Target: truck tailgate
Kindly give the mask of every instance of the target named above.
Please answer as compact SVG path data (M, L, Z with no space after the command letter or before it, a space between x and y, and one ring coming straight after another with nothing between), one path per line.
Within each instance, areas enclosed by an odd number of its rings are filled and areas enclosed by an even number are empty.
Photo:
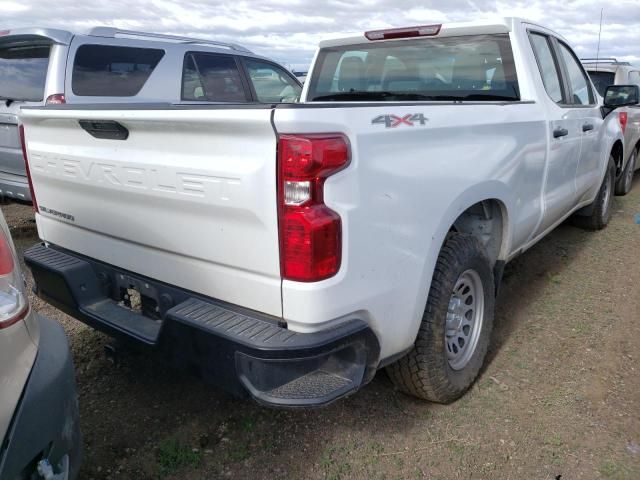
M282 316L276 193L276 137L271 122L271 109L267 106L245 107L161 108L123 108L118 105L117 110L70 108L24 109L21 115L34 191L39 208L36 216L40 237L48 242L142 275L225 301L276 316ZM127 139L98 138L80 126L85 119L92 125L109 129L118 123L128 131Z

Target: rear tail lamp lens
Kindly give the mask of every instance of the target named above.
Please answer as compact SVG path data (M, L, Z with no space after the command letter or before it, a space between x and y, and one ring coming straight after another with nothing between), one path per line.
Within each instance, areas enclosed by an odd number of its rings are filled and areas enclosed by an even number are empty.
M350 160L349 143L345 136L338 134L316 134L314 135L282 135L279 140L278 158L279 170L279 232L281 251L281 267L283 279L307 282L319 281L335 275L341 266L342 232L340 216L324 204L324 183L327 178L346 167Z

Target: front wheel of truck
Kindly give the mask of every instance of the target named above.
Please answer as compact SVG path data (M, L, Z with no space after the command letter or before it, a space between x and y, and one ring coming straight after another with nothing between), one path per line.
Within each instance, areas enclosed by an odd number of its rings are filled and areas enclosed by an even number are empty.
M387 373L399 390L419 398L439 403L450 403L462 396L475 380L484 362L490 340L494 316L494 277L491 263L479 240L471 235L453 233L448 237L439 255L422 321L414 346L411 351L395 363L387 367Z

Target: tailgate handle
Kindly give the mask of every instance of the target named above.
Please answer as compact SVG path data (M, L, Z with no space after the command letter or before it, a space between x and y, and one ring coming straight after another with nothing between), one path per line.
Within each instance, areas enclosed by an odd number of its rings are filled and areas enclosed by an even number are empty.
M95 138L115 140L126 140L129 135L128 129L119 123L115 121L82 120L78 120L81 127Z

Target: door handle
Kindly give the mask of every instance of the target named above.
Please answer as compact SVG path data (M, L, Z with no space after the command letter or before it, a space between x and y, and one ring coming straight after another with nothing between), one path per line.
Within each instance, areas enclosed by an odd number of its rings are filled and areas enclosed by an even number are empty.
M591 131L594 130L594 125L592 124L584 124L582 127L582 131L585 132Z
M569 135L569 131L567 129L563 128L556 128L553 133L554 138L558 138L562 137L567 136Z

